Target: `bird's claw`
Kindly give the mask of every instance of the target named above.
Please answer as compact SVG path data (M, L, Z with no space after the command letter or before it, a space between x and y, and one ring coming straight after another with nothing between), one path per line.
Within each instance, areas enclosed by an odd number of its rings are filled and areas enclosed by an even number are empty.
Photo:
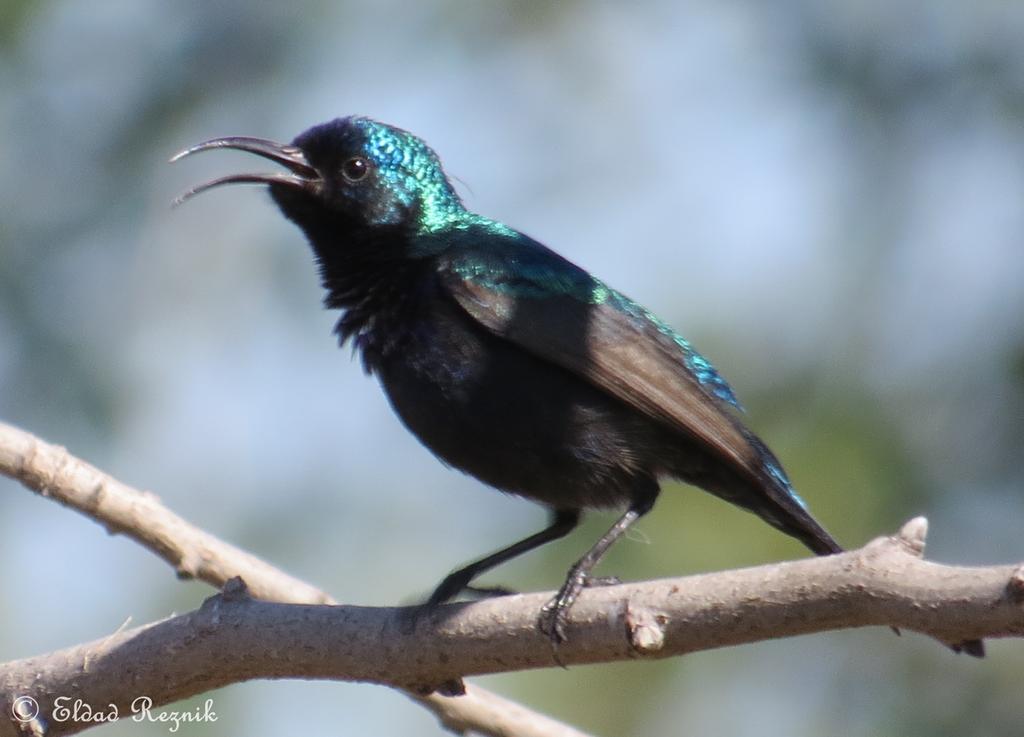
M567 640L565 628L568 622L567 607L561 606L557 597L542 607L537 623L539 629L550 641L553 651L556 651L558 646Z
M498 585L494 586L466 586L463 590L481 598L490 598L514 595L520 593L505 586Z
M589 576L579 571L571 571L569 575L554 598L542 607L538 620L538 627L542 633L546 635L550 641L557 661L557 647L568 640L566 632L569 612L583 588L592 585L602 585L602 579L593 579Z
M486 598L510 595L518 593L504 586L473 586L468 584L471 577L460 571L448 576L440 583L425 602L412 608L407 623L409 631L413 630L439 607L464 592L469 593L480 598Z

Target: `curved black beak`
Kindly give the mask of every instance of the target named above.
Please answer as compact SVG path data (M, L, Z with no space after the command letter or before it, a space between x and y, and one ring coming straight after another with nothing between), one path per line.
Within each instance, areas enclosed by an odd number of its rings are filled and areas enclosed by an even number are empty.
M223 176L195 186L180 195L173 201L172 206L178 206L195 195L224 184L247 183L279 184L295 188L311 194L318 194L322 180L319 172L309 163L301 150L295 146L258 138L246 137L226 137L206 141L179 152L170 159L170 164L192 154L213 149L233 149L252 153L280 164L288 169L290 173L247 173Z

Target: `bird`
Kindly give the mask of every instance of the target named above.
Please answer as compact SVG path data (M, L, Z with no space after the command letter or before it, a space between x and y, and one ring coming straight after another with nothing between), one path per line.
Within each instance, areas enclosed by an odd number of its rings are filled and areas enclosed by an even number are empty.
M479 574L570 533L588 510L616 510L621 516L571 567L556 595L539 611L538 626L556 646L568 638L571 608L584 587L605 582L591 572L612 545L656 504L662 481L677 478L755 514L821 556L844 550L810 513L776 456L742 421L740 402L719 371L675 330L649 310L528 235L467 209L432 148L412 133L367 117L349 115L312 127L287 144L253 137L219 137L185 149L171 160L215 149L237 149L282 165L282 172L230 174L192 187L176 203L224 184L265 184L281 213L304 233L318 265L326 308L341 311L334 330L341 345L352 343L366 372L376 377L401 423L444 463L496 489L537 502L549 510L550 522L544 529L455 570L440 582L424 605L431 609L475 588Z

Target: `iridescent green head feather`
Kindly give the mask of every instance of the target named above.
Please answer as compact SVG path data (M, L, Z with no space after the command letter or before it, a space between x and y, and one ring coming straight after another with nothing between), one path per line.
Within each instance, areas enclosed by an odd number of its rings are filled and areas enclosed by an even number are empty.
M336 207L356 216L368 226L403 225L422 234L475 225L497 225L466 210L447 177L435 152L420 139L407 131L363 117L339 118L312 128L296 138L293 144L303 151L310 164L318 170L324 181L324 198Z

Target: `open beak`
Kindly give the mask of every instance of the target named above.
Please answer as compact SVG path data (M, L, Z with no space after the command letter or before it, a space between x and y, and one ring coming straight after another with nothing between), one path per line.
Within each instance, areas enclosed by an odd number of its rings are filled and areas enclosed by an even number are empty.
M322 181L320 174L306 159L302 151L297 147L264 139L248 137L226 137L206 141L177 153L170 160L171 164L191 154L214 149L232 149L249 152L283 165L290 172L264 173L247 173L223 176L195 186L180 195L171 204L177 206L194 196L215 187L227 184L248 183L278 184L298 189L311 194L319 192Z

